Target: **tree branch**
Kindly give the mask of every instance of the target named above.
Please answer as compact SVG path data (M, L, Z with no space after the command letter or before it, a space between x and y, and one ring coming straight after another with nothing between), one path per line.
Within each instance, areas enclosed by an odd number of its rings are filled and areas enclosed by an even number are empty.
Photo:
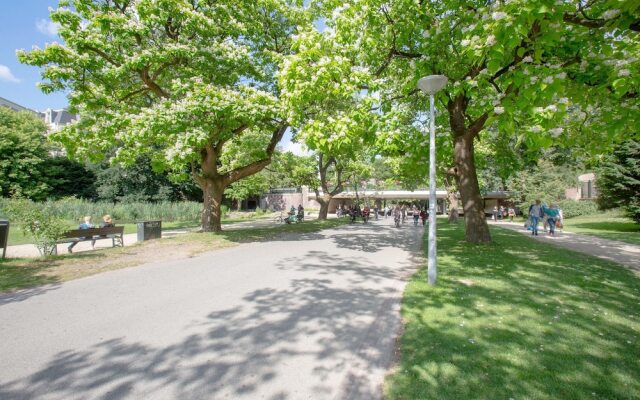
M130 93L119 99L117 100L121 102L127 100L132 97L136 95L144 92L149 90L149 88L146 87L142 88Z
M148 67L144 67L143 69L138 71L139 75L142 80L153 93L160 97L165 98L169 97L167 93L149 76L149 71Z
M119 67L122 65L121 64L117 62L106 53L103 51L99 49L92 46L84 45L85 48L92 51L97 54L106 61L115 66Z
M224 181L226 185L230 184L248 176L255 174L271 163L271 158L278 142L281 140L284 133L289 126L287 122L283 122L273 131L271 140L266 149L267 157L256 161L245 166L234 169L224 174ZM235 130L241 129L239 127ZM247 129L245 127L241 130Z

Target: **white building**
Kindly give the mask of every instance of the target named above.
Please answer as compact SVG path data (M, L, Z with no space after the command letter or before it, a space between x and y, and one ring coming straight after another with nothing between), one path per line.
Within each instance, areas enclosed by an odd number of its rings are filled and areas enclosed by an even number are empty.
M52 109L48 108L45 111L38 113L47 125L49 133L54 132L66 125L74 122L78 120L79 116L75 114L72 114L65 109Z

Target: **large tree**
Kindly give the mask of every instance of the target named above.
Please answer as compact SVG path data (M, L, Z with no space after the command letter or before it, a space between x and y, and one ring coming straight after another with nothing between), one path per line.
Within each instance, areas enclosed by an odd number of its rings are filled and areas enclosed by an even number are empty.
M41 89L46 92L65 90L69 92L70 106L81 115L80 120L55 135L73 157L99 159L115 148L111 162L133 164L142 154L151 157L155 169L183 172L185 165L191 165L191 175L205 193L201 227L206 231L220 231L221 203L224 189L234 182L258 172L267 165L288 124L279 104L275 75L280 57L288 53L290 40L297 19L304 17L300 2L280 0L237 1L157 0L60 0L60 7L51 12L51 18L59 27L58 33L65 43L50 43L43 49L17 52L22 63L43 67ZM242 148L234 159L226 156L228 147Z
M317 183L310 186L315 190L317 200L320 204L319 219L326 219L331 199L345 189L346 184L358 171L362 171L361 163L367 159L366 154L369 153L379 126L377 122L378 116L371 108L371 99L365 94L354 96L360 88L367 74L354 71L348 54L341 51L345 48L338 47L333 37L324 35L308 25L298 35L292 46L296 51L284 60L279 82L289 119L296 128L295 138L316 154L317 168Z
M476 170L475 144L485 128L492 126L509 134L530 148L548 147L558 140L566 140L562 117L570 104L578 104L585 108L598 99L608 99L606 105L593 110L607 138L624 135L636 129L640 120L637 107L639 50L637 38L639 12L637 1L583 1L517 0L502 1L482 0L453 0L441 2L365 0L354 0L347 4L330 0L318 2L326 11L329 34L344 50L340 54L352 54L353 69L360 71L366 69L374 79L369 81L381 95L382 112L390 112L407 103L426 105L415 85L420 77L433 74L445 74L451 83L436 97L441 107L447 111L437 123L448 122L452 145L455 175L463 204L467 242L490 242ZM345 64L341 57L335 63Z

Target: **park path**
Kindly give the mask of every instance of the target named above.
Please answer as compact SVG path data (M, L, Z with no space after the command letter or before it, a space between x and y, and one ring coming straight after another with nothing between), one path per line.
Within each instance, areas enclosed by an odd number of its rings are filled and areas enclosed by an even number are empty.
M333 229L275 239L268 242L250 243L177 261L161 261L134 268L113 271L49 287L0 295L0 399L239 399L380 399L383 379L394 358L395 343L401 324L399 309L404 286L421 261L422 227L392 228L387 220L367 225L344 225Z
M523 229L522 223L496 222L490 221L492 225L502 228L520 232L520 233L529 235L531 238L560 247L587 254L618 263L630 268L631 269L640 272L640 246L618 241L564 231L557 232L557 236L550 236L542 230L542 225L538 236L531 236L530 231Z
M7 247L6 257L10 258L39 257L39 253L35 244L25 244L21 245L13 245ZM252 227L262 227L273 226L273 221L270 217L269 219L260 219L250 220L228 224L223 224L223 230L236 229ZM162 232L162 238L170 237L199 229L195 228L189 229L185 228L183 229L164 229ZM79 242L73 249L73 253L92 251L90 242ZM137 243L137 233L133 233L123 235L123 241L125 246L130 246ZM108 248L112 247L112 242L107 238L102 240L97 240L95 244L96 249ZM66 254L69 243L65 243L57 245L58 255ZM11 229L18 229L16 226Z

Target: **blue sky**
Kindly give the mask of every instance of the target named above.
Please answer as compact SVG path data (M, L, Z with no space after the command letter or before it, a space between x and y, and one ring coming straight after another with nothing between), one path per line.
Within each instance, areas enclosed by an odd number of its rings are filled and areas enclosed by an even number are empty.
M2 0L2 12L0 18L0 96L23 106L34 109L41 110L48 108L64 108L68 103L64 93L58 93L46 95L35 86L40 79L40 69L35 67L20 64L15 56L16 49L30 49L35 45L42 47L48 42L59 40L55 32L55 28L48 17L49 13L48 8L57 6L57 0Z

